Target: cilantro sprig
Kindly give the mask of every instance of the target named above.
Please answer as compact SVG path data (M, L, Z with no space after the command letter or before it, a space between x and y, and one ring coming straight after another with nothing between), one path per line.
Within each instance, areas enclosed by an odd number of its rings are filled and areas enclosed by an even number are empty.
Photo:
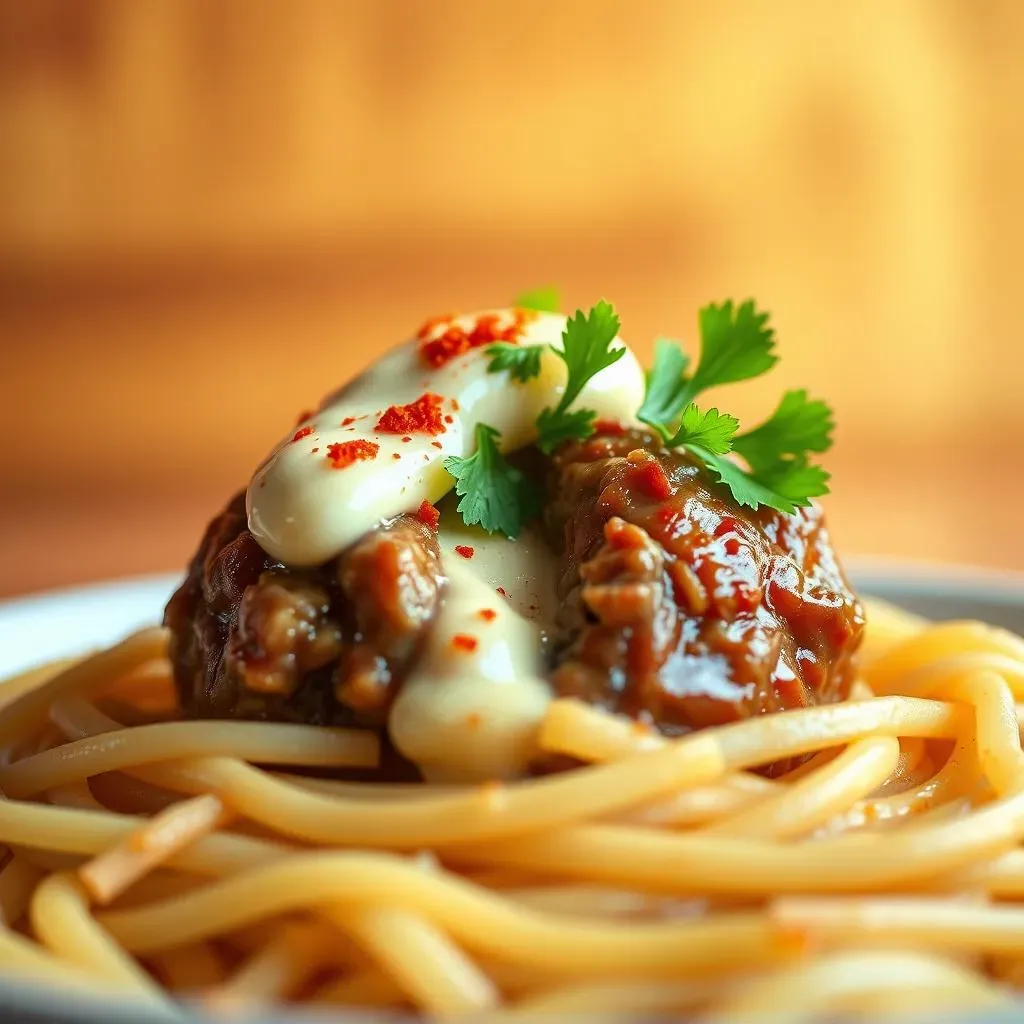
M517 308L534 310L540 312L549 312L556 313L560 311L560 292L553 286L543 286L518 295L512 305Z
M661 338L656 345L654 366L648 376L647 391L637 417L655 429L670 447L683 447L705 464L739 504L755 508L763 504L787 513L810 503L810 498L827 493L829 474L810 462L810 453L828 450L834 425L831 410L824 402L809 399L806 390L787 391L774 412L764 423L740 435L737 419L714 408L702 411L693 400L709 388L758 377L775 366L774 335L767 316L750 301L734 306L732 302L704 307L699 314L700 356L695 370L689 374L690 359L675 343ZM743 457L749 468L745 469L728 457L731 452Z
M742 433L737 418L715 407L701 408L695 400L711 388L755 378L771 370L777 361L774 332L767 316L750 301L735 305L731 301L705 306L699 313L699 356L695 367L677 342L659 338L638 418L656 431L668 447L684 449L700 461L738 503L755 509L763 505L788 513L828 491L829 474L811 461L811 454L828 450L834 425L831 408L802 389L785 392L772 414L763 422ZM589 381L625 355L625 347L612 348L621 325L613 307L602 299L586 314L579 310L566 321L561 348L549 348L566 366L566 384L557 404L543 408L536 421L538 447L548 454L565 441L586 439L595 430L596 411L574 405ZM476 449L469 457L448 457L443 465L455 479L463 521L514 538L539 509L539 496L522 473L505 459L498 445L500 433L483 422L475 430ZM544 347L497 343L487 347L489 373L508 372L511 379L524 384L540 374ZM557 309L557 295L549 288L517 298L516 306L546 310Z
M498 447L499 431L484 423L479 423L475 430L476 449L469 457L449 456L444 461L444 468L456 479L455 490L460 499L457 508L467 526L479 525L488 532L500 532L513 539L539 510L539 495L523 474L505 459Z
M540 345L521 345L505 342L497 342L490 345L485 352L492 357L488 366L488 372L493 373L508 371L512 379L525 383L539 375L541 368L541 361L544 350Z
M562 350L552 346L552 351L565 363L567 370L566 384L557 406L544 408L537 419L538 447L547 454L562 442L571 439L583 440L593 433L597 412L584 408L569 410L588 382L598 373L617 362L625 353L625 347L610 348L620 329L619 319L612 305L601 299L586 315L580 309L568 319L562 335Z

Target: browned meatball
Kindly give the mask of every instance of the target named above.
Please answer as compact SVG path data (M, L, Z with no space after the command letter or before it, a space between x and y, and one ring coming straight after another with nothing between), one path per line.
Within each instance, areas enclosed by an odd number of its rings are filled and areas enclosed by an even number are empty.
M400 516L367 535L337 559L315 569L289 569L267 556L247 531L243 496L239 496L210 524L184 582L168 604L164 620L171 631L171 658L184 711L199 718L228 716L342 724L382 725L396 689L413 662L439 603L443 584L436 535L414 516Z
M564 603L553 680L555 690L650 722L669 735L754 715L842 699L852 682L851 657L861 640L864 614L836 563L818 506L785 515L763 508L755 512L740 507L684 452L666 451L655 437L637 432L614 432L562 447L551 460L546 521L554 543L565 552L560 588Z

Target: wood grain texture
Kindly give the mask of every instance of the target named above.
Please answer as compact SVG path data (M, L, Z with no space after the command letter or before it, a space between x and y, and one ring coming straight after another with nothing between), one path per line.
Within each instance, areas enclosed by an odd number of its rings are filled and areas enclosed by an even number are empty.
M618 3L511 3L304 2L258 6L223 0L0 3L0 593L11 593L92 577L182 564L203 523L301 409L404 336L427 314L504 302L519 289L555 280L574 305L606 295L619 305L628 339L645 355L659 332L692 340L696 308L710 298L755 295L774 312L784 359L776 373L729 396L741 414L764 412L783 386L805 386L835 402L840 427L830 511L843 550L970 561L1024 570L1016 513L1024 497L1024 355L1015 303L1024 244L1024 5L1010 0L916 0L821 6L811 0Z

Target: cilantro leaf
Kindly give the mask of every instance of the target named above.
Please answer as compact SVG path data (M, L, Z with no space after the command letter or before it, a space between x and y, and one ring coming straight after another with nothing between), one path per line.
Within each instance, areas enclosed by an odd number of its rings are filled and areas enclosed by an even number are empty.
M520 471L507 462L496 445L501 433L485 423L479 423L475 429L476 451L468 457L450 456L444 460L444 467L456 480L455 491L461 498L457 507L466 525L479 525L489 533L500 532L514 539L539 509L539 495Z
M761 425L735 438L733 447L751 466L755 471L768 470L777 462L780 456L802 456L806 451L825 452L831 445L831 436L834 425L832 410L824 401L810 400L805 389L786 391L773 414Z
M562 412L574 401L588 381L599 372L613 364L625 354L625 348L611 349L611 344L619 332L620 322L613 306L601 299L585 316L581 309L568 319L562 337L564 350L553 349L566 364L568 371L567 383L557 409Z
M524 383L540 375L542 357L544 350L540 345L521 345L504 342L496 342L487 348L486 353L492 357L487 369L490 374L507 370L511 378Z
M762 504L786 513L793 513L796 507L809 505L812 497L827 493L829 474L820 468L807 463L806 459L796 458L779 461L772 472L763 477L749 473L727 457L700 452L701 459L717 475L717 479L728 487L737 503L756 509Z
M516 297L513 304L516 308L533 310L541 312L551 312L556 313L560 311L560 297L559 292L554 286L545 286L523 293Z
M569 439L584 440L594 432L594 422L596 418L596 412L585 408L559 413L550 408L545 408L538 417L537 426L539 435L537 445L547 455L562 442Z
M678 432L666 442L672 447L683 446L700 448L715 454L725 454L732 450L734 436L739 425L738 419L730 415L721 413L717 408L702 410L691 402L684 410Z
M685 404L685 390L687 383L685 373L690 359L674 341L660 337L655 343L654 365L647 375L647 386L644 400L638 412L638 419L656 428L674 424Z
M834 425L831 410L824 402L809 399L806 390L786 391L774 412L764 423L740 435L737 420L715 408L704 411L692 403L695 397L707 389L756 377L770 370L778 360L773 351L775 337L766 313L758 311L752 300L736 305L728 301L706 306L699 313L700 357L693 373L688 375L688 358L672 341L657 341L654 366L648 376L646 396L637 416L656 430L669 447L683 447L703 463L730 490L736 502L755 508L763 504L788 513L809 502L811 498L828 492L828 473L809 462L808 453L828 450ZM740 455L749 468L725 457L731 451Z
M567 366L567 377L565 387L559 402L554 408L547 407L538 418L539 446L543 451L550 451L562 440L572 436L582 439L591 434L596 413L588 410L577 410L570 414L568 410L591 378L617 361L625 354L625 347L611 348L621 325L613 307L602 299L586 315L580 309L568 319L562 335L563 347L560 351L552 345L552 350Z
M768 313L759 313L751 299L734 308L731 300L720 305L710 304L699 311L700 360L685 392L687 403L697 395L711 387L757 377L771 369L779 359L772 352L774 345L774 331L768 324Z

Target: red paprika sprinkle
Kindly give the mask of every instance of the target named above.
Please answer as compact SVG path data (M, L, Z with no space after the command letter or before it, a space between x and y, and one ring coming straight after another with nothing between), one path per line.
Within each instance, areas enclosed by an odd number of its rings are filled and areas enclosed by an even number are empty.
M454 549L462 558L470 559L474 556L475 550L472 546L464 545L456 545Z
M431 442L432 446L436 448L441 449L443 448L443 446L440 442L434 441L435 442Z
M399 460L401 457L400 453L395 452L397 453L393 453L392 458L395 460Z
M311 449L311 454L316 454L319 450L319 446L318 446Z
M356 440L342 443L335 443L328 446L327 457L333 469L344 469L357 461L374 459L379 451L379 444L363 440Z
M633 467L629 472L630 483L656 500L665 500L673 494L671 483L662 465L654 458L638 466Z
M467 634L455 634L452 639L452 646L457 649L468 652L472 652L476 650L478 643L477 639Z
M433 435L443 433L446 429L441 415L442 396L427 392L410 404L399 406L392 406L383 412L375 427L376 432L392 433L407 435L414 433L423 433Z
M508 595L504 588L500 586L496 588L496 592L507 599Z
M447 424L452 424L453 422L453 418L450 414L446 414L444 418L444 422Z
M511 343L517 343L526 324L537 316L534 311L515 309L505 326L500 326L503 316L497 313L482 313L468 330L452 322L450 318L424 326L419 336L422 341L421 353L425 361L434 368L442 366L449 361L474 349L499 341ZM444 328L439 334L437 328Z
M356 417L347 416L341 421L340 426L345 427L356 421Z
M620 436L625 434L625 429L620 422L612 420L599 420L595 420L594 427L595 433L616 436Z
M308 426L303 427L296 432L291 439L293 443L298 441L312 434L314 427L306 425Z
M460 406L457 399L452 398L451 403L452 409L459 412Z
M401 439L403 443L406 443L411 442L412 439L411 436L406 435L408 436L403 436Z
M420 339L424 339L435 333L439 327L447 327L451 322L455 318L456 314L446 314L428 318L418 330L416 335Z
M416 514L418 519L432 530L437 531L440 515L437 509L427 501L423 501L420 505Z
M486 621L491 621L495 619L498 613L493 609L485 608L478 611L478 617Z

